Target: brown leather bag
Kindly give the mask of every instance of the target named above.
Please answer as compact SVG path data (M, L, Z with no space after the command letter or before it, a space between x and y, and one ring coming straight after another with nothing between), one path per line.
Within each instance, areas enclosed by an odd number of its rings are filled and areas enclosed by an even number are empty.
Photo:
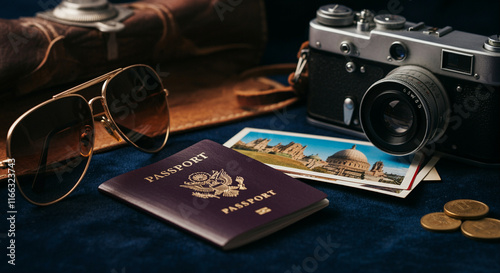
M222 13L214 1L200 0L177 0L173 1L159 0L144 0L125 5L133 10L134 14L124 21L125 29L115 33L103 33L96 29L64 25L37 17L14 20L0 20L0 36L9 38L3 40L0 50L0 84L2 93L26 94L34 90L82 80L102 74L118 67L139 63L155 64L220 53L226 53L227 70L242 70L257 63L264 47L266 30L264 9L262 1L240 1L239 5Z
M19 115L39 103L50 98L54 94L96 76L103 74L116 68L138 63L149 64L157 70L170 94L171 132L175 133L236 120L276 110L297 101L293 90L267 78L263 74L288 74L293 69L292 65L271 66L263 70L254 68L259 61L266 42L266 26L264 5L262 1L235 1L185 0L143 0L125 5L133 9L134 14L123 21L125 29L115 34L103 33L96 29L78 27L59 24L39 18L21 18L17 20L0 20L0 36L9 38L0 42L0 81L0 161L6 158L5 141L8 129ZM97 125L95 150L100 151L120 145ZM278 97L270 94L269 90L280 90ZM218 6L222 2L227 5L238 3L234 6ZM252 68L248 73L241 73Z

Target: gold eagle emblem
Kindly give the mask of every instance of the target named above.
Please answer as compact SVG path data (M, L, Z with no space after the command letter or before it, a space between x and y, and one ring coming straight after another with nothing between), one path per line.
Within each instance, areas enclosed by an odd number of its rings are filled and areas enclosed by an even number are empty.
M235 197L239 195L239 191L247 189L244 184L244 178L237 176L234 180L239 184L233 185L233 181L231 177L222 169L219 171L212 170L212 174L205 172L199 172L193 173L188 177L189 181L185 181L183 185L179 186L193 190L192 196L206 199L211 198L216 198L220 199L220 194L224 197Z

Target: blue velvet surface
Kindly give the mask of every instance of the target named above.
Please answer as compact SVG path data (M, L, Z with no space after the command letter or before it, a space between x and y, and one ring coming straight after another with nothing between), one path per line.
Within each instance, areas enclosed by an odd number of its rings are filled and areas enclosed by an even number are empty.
M206 138L222 143L245 126L333 136L339 136L333 132L308 125L305 119L305 106L299 105L278 113L187 134L171 136L166 148L156 155L146 154L129 147L94 156L87 175L75 192L65 200L48 207L41 208L30 205L19 196L17 200L18 211L16 225L16 267L7 265L4 257L1 267L10 271L24 272L34 270L41 272L210 272L218 271L237 272L284 272L301 267L301 272L323 271L356 272L385 272L392 271L419 272L425 271L496 272L500 269L500 242L485 242L468 239L459 232L447 233L436 233L425 230L419 225L420 218L427 213L441 211L447 201L463 198L480 200L490 205L490 217L500 218L500 172L495 169L483 169L445 160L440 161L437 166L443 182L423 182L405 199L401 199L325 183L307 182L326 193L331 203L327 208L275 234L233 251L225 252L177 228L149 216L98 192L98 185L115 176L151 164ZM1 238L4 253L6 238ZM6 190L2 189L0 196L7 196ZM8 229L3 221L3 230Z
M0 272L271 272L492 272L500 272L500 243L468 239L459 232L447 233L428 232L420 226L420 218L427 213L441 211L447 201L463 198L480 200L490 206L490 217L500 219L500 170L480 168L442 159L436 167L442 178L442 182L422 182L405 200L332 184L304 181L328 194L330 205L325 209L277 233L233 251L225 252L179 229L145 214L98 192L96 187L105 181L120 174L154 163L203 139L210 139L222 144L243 128L250 127L332 136L342 136L334 132L307 124L305 105L296 105L281 111L226 125L171 136L165 149L156 154L145 154L129 146L105 153L94 155L87 175L80 185L67 199L48 207L35 207L17 195L16 236L16 266L7 265L8 223L5 216L7 209L7 188L0 188L3 204L0 231ZM295 50L307 31L307 26L301 24L312 17L317 6L325 1L307 3L302 1L278 1L267 4L270 18L270 44L264 59L265 64L295 59ZM427 7L407 0L403 14L415 21L420 21L418 16L432 25L452 25L459 29L489 35L498 29L498 2L475 1L470 8L460 4L452 5L444 20L438 12L447 1L426 1ZM29 16L39 7L27 1L17 1L17 10L9 6L2 10L2 18L16 18L10 12L18 11L18 15ZM478 22L460 20L450 15L457 9L473 13ZM276 18L282 10L292 17L302 13L300 19L288 21ZM385 7L388 1L375 1L370 3L372 8L376 2ZM477 11L488 12L491 16L479 16ZM358 9L361 4L350 2L352 7ZM294 28L284 28L291 23Z

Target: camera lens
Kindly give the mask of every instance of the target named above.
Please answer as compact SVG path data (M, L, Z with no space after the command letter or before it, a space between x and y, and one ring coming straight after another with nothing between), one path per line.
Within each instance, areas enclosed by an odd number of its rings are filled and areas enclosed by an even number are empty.
M378 148L390 154L397 155L406 155L416 152L426 145L438 140L447 128L449 103L448 99L443 87L437 78L430 72L423 68L416 66L402 66L393 70L384 78L374 83L365 93L360 106L360 117L361 125L368 139Z
M412 127L414 119L414 115L411 110L411 106L406 102L398 99L394 99L389 101L383 108L383 119L385 127L388 131L390 133L394 135L402 135L408 132L408 130Z
M405 46L402 43L396 42L392 44L389 51L390 55L394 60L399 61L406 59L407 55L407 50Z
M391 84L384 84L381 89L376 91L375 94L372 88L368 97L364 98L364 107L362 118L367 118L361 122L365 133L372 142L376 146L383 150L392 154L398 154L402 152L401 147L415 138L419 126L419 122L423 119L415 109L413 103L409 97L398 90L398 86ZM371 101L367 106L367 100Z

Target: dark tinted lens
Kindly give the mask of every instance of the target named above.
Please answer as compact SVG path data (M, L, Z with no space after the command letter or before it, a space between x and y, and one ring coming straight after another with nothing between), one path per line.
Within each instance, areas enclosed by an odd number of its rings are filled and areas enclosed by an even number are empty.
M411 127L413 123L414 118L413 114L411 110L411 106L407 103L403 101L397 100L391 100L385 107L383 114L383 118L386 129L390 132L395 135L402 135L406 133Z
M11 130L10 155L16 162L15 169L19 187L24 196L32 202L41 205L56 201L68 194L75 188L85 171L92 153L93 145L93 121L91 111L86 101L81 96L69 96L49 102L29 113Z
M136 66L125 70L110 80L107 86L105 95L110 114L119 129L127 139L145 151L154 152L162 148L168 135L169 123L169 117L166 94L161 83L161 81L153 70L146 66Z

